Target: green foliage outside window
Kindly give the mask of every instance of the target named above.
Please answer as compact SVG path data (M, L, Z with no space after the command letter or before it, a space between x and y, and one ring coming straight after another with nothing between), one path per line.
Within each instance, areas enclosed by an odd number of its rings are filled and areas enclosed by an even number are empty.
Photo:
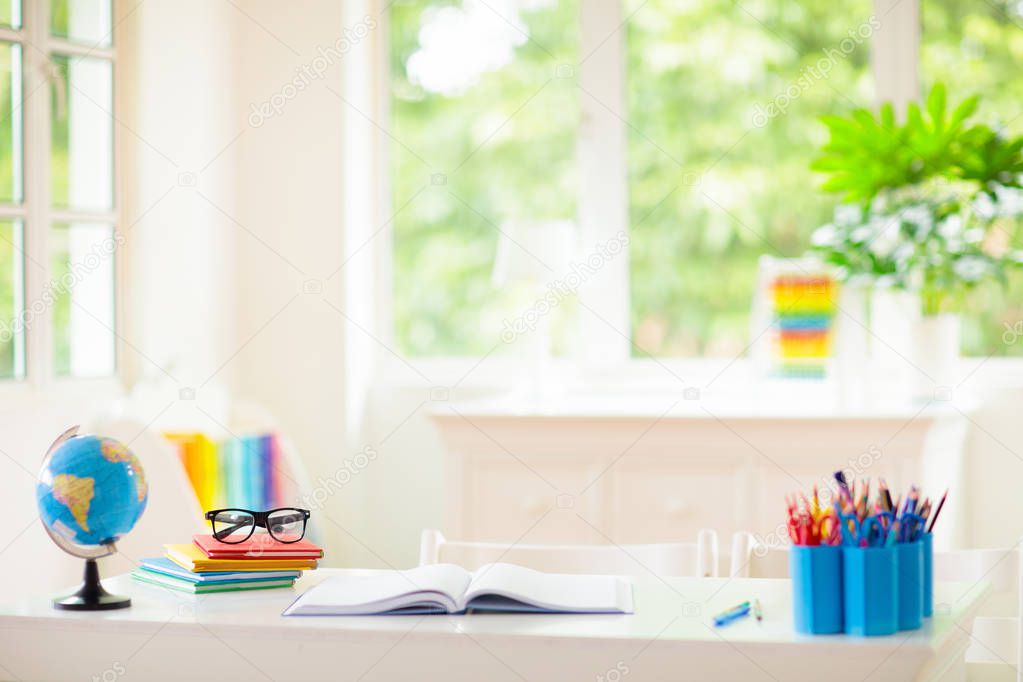
M578 122L578 95L573 78L558 77L558 68L577 63L577 4L572 0L521 13L522 33L490 14L488 27L511 31L505 36L518 41L512 60L498 69L482 72L475 83L453 92L434 92L411 79L407 65L420 46L420 31L439 10L460 9L461 3L399 2L391 4L391 108L390 143L394 248L394 326L398 349L411 356L484 355L499 345L503 320L519 310L510 293L492 283L493 264L502 225L515 220L576 220L575 141ZM475 45L479 54L466 54L461 57L467 69L490 52L487 45Z
M626 14L635 9L627 28L632 317L634 338L641 350L659 356L738 356L759 330L751 330L749 316L759 255L796 256L804 254L811 230L830 214L830 200L819 193L807 165L824 133L815 119L824 113L841 113L870 102L874 90L869 68L869 38L877 26L870 2L789 2L774 0L743 6L723 0L681 4L667 0L627 2Z

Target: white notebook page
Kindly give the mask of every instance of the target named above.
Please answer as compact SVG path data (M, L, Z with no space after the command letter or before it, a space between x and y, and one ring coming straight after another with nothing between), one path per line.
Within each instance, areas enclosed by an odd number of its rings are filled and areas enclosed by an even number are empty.
M364 578L338 577L325 580L302 595L288 611L306 607L318 610L325 608L338 612L350 611L365 612L361 607L387 603L392 608L396 607L395 600L410 603L417 601L412 595L438 592L447 596L445 600L457 604L469 584L470 574L461 567L448 564L436 564L403 571L392 571Z
M466 603L478 596L493 594L515 599L539 607L553 610L582 612L619 610L632 612L631 589L627 581L611 576L542 573L534 570L511 564L497 563L483 566L474 574L465 596Z

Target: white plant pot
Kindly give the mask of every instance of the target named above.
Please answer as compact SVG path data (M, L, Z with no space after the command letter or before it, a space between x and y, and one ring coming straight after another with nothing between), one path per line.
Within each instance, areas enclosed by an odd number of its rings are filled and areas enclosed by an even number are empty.
M860 286L843 285L840 291L834 331L834 374L839 402L845 409L859 409L867 402L870 378L865 370L870 366L870 328L869 305L870 289Z
M914 360L917 378L914 398L920 401L938 400L942 401L951 399L951 391L959 382L958 372L959 368L961 336L961 319L958 314L946 313L937 315L920 317L913 325Z
M875 289L871 298L870 347L871 364L870 389L873 400L898 405L914 400L916 396L918 375L915 325L920 318L921 306L919 296L911 292L887 289Z

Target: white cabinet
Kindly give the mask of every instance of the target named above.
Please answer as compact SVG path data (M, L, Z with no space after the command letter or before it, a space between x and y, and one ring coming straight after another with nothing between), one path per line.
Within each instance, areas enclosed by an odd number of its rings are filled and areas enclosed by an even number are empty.
M732 532L746 529L765 537L785 535L784 495L827 485L838 468L875 481L883 476L896 491L913 483L929 485L925 492L934 496L959 481L942 479L935 471L961 472L962 416L946 412L913 410L870 413L780 413L771 415L699 409L617 413L613 409L590 414L568 407L541 412L506 408L494 403L456 404L433 411L431 416L446 444L445 532L451 539L532 543L642 543L693 539L700 528L716 528L725 552ZM945 509L939 545L958 545L957 510ZM923 459L941 461L924 475Z

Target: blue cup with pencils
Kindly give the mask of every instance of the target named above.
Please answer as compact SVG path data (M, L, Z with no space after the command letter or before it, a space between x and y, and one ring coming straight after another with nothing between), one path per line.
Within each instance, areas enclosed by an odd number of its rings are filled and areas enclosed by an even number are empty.
M899 630L912 630L921 627L924 610L925 578L924 555L924 544L922 538L924 534L924 520L920 515L905 510L899 518L898 539L896 546L898 554L899 600Z
M797 632L805 634L834 634L843 632L844 624L842 594L843 575L842 547L829 545L807 546L796 545L791 548L789 559L793 594L794 627Z
M898 597L898 557L896 546L871 547L845 546L843 550L845 633L861 636L880 636L894 634L898 629L899 602Z
M795 505L790 503L789 516L789 532L793 545L789 554L789 565L792 584L794 627L797 632L805 634L834 634L843 632L842 573L842 548L838 545L840 537L837 518L832 510L821 510L815 493L814 503L801 511L796 511Z
M892 514L887 511L861 518L856 513L838 514L841 521L844 591L845 633L863 636L881 636L896 633L899 623L899 608L898 553L895 543L897 536Z
M923 617L928 618L933 615L933 535L929 532L925 532L922 539L923 549L923 581L924 585L923 600Z
M924 595L924 573L923 544L921 540L898 543L896 549L898 556L899 605L898 614L898 630L912 630L920 628L922 624Z
M893 499L885 480L880 478L876 496L871 500L869 481L851 481L840 471L835 473L837 495L832 509L822 511L815 486L812 502L802 495L802 505L797 505L795 496L788 501L789 513L788 529L793 545L790 557L795 627L798 632L819 634L838 632L837 626L849 634L864 636L881 636L921 627L922 619L933 612L933 549L931 533L948 494L947 489L932 514L931 500L922 497L918 486L912 486L906 497Z

